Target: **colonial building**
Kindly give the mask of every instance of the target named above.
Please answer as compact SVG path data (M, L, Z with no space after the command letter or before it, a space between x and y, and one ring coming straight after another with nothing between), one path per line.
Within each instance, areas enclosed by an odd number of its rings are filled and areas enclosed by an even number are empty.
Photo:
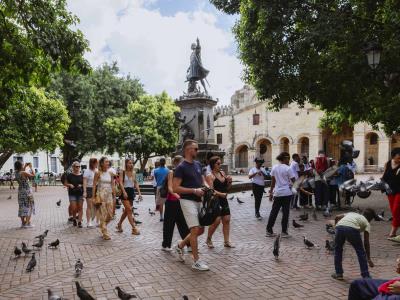
M215 112L220 114L215 123L215 138L221 149L226 151L225 162L232 169L247 171L249 167L253 166L254 157L261 157L265 159L265 165L270 166L275 163L275 157L282 151L286 151L291 154L296 153L314 159L320 149L324 149L328 156L338 160L340 155L340 144L344 139L353 141L356 149L361 151L356 161L359 171L377 171L382 169L389 158L391 149L395 147L400 147L400 134L389 138L381 131L375 131L368 125L364 123L355 124L354 128L345 127L340 134L333 134L330 130L319 128L319 122L323 112L307 103L302 109L295 104L288 105L277 112L268 110L266 103L258 100L255 90L246 84L242 89L235 92L231 99L231 105L216 107Z

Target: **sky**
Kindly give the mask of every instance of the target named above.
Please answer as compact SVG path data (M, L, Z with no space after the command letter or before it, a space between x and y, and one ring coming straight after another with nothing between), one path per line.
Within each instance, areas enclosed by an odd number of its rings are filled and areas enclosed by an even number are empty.
M80 22L77 26L89 40L91 51L85 55L94 68L106 62L118 61L121 74L136 77L144 84L145 89L148 93L155 94L165 91L174 98L180 97L187 88L185 75L188 67L191 52L190 45L199 37L202 48L202 58L203 64L210 72L207 78L210 84L209 94L219 99L218 105L225 105L230 104L230 98L236 90L240 89L243 85L241 78L243 68L237 56L237 46L231 29L235 22L237 16L229 16L217 10L206 0L68 0L68 9L80 18Z

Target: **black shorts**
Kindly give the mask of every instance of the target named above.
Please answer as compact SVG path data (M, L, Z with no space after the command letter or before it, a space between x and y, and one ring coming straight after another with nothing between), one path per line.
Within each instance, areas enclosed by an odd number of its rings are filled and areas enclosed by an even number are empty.
M224 216L230 215L230 210L228 200L225 198L219 198L220 214L221 217Z
M87 187L86 190L86 197L87 199L91 199L93 196L93 188L91 187Z
M124 200L128 200L132 202L134 201L135 197L135 192L134 188L130 187L125 187L127 188L124 188L126 192L127 196L127 199L122 199Z

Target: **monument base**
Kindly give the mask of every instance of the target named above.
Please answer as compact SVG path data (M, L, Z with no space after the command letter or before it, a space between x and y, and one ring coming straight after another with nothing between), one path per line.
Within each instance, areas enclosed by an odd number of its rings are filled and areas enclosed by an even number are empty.
M219 151L219 146L217 144L199 143L198 142L199 149L198 151L196 160L198 160L203 166L206 162L207 156L209 152L211 152L215 155L220 157L222 161L225 154L225 152L220 150ZM176 155L183 155L182 150L181 152L180 146L178 146L179 148L173 153L174 157Z

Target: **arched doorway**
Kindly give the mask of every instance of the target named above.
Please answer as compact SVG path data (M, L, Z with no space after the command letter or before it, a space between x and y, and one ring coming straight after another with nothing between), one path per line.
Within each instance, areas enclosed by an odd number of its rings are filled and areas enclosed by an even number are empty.
M307 156L308 159L309 157L309 138L305 137L303 137L299 139L298 144L298 148L297 150L299 155L302 156Z
M325 128L322 133L323 137L323 149L328 157L332 158L337 161L339 161L340 157L340 145L343 140L348 140L353 142L353 127L348 126L344 125L341 130L340 133L334 134L331 129Z
M265 160L264 166L268 167L272 166L272 146L271 142L267 139L261 139L257 144L257 152L256 156L259 158L261 158Z
M379 146L378 144L379 138L377 134L373 132L371 132L366 135L365 140L365 165L368 166L377 166L378 164L379 150Z
M289 152L289 139L286 137L284 137L280 139L280 151L283 152Z
M243 145L238 148L237 147L235 158L235 168L248 168L248 147L245 145Z

